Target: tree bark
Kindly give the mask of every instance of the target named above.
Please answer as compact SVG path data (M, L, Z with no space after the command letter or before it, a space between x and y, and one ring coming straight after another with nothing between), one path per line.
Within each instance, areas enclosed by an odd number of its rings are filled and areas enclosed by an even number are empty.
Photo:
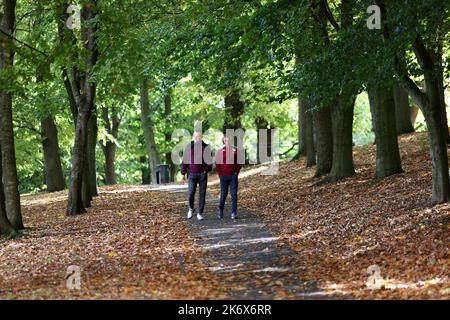
M85 213L86 209L82 200L82 188L83 174L85 162L85 157L87 141L87 125L90 109L78 111L76 126L75 142L73 150L72 163L71 176L67 211L67 215L75 215Z
M317 164L315 176L320 177L327 174L331 171L333 160L333 148L332 125L331 112L330 107L323 107L313 112L313 124L316 140L315 147L316 145L316 152Z
M145 185L150 184L151 182L151 176L149 168L149 162L146 156L141 156L139 160L141 164L141 168L142 184Z
M172 137L170 127L170 119L172 111L172 93L170 88L164 98L165 114L166 125L165 130L165 138L166 144L169 148L171 145L171 141ZM170 181L173 182L175 181L175 177L177 170L176 165L173 163L170 150L169 149L167 153L166 151L165 158L166 162L169 166L170 176Z
M395 115L397 131L397 134L400 135L414 132L414 128L411 119L411 109L409 105L409 100L408 93L401 87L395 84L393 91L395 102Z
M305 128L306 124L306 118L304 104L300 102L302 101L300 97L298 97L298 140L299 150L298 154L296 158L307 155L306 154L306 132Z
M82 192L83 178L87 159L86 159L88 136L88 122L91 116L93 110L96 91L96 85L92 78L91 72L97 61L98 55L95 36L96 32L96 27L93 21L96 15L95 11L96 1L92 0L82 9L82 18L83 22L82 38L87 52L86 63L88 70L80 76L79 82L81 90L73 95L79 95L77 116L75 137L75 141L72 159L72 168L67 210L67 215L76 215L86 212L86 208L83 203L82 198ZM72 81L73 86L77 86L79 81Z
M443 112L445 105L442 96L442 69L433 58L433 53L431 49L427 49L424 45L422 39L418 36L412 44L413 50L423 72L425 81L425 93L423 93L401 67L396 59L396 69L404 87L422 111L424 115L428 130L428 134L430 142L430 151L432 166L432 200L433 204L444 203L450 201L450 186L448 160L447 144L449 132L448 133L447 119L443 117Z
M265 151L266 158L272 159L273 155L272 146L273 130L275 129L272 129L269 123L265 118L261 117L256 117L255 122L257 129L257 162L258 164L262 163L260 156L261 149L264 154ZM260 129L265 129L264 133L266 136L266 144L262 144L261 135Z
M9 238L14 236L18 233L16 231L10 223L7 216L6 212L5 201L4 189L2 179L2 164L0 160L0 233L0 234ZM2 150L1 149L1 144L0 146L0 159L1 159Z
M353 144L352 137L354 108L355 98L344 94L338 97L337 102L332 108L332 125L333 147L333 164L330 173L327 177L327 181L335 181L354 175L355 173L352 150Z
M41 127L43 135L42 140L45 168L45 180L48 192L52 192L64 190L66 188L64 175L61 163L60 150L58 140L58 133L56 125L52 116L48 116L41 120Z
M241 118L244 112L244 102L240 100L240 96L237 90L233 89L225 95L224 101L225 107L225 117L224 121L223 132L226 133L226 129L231 129L235 130L241 128L242 128Z
M151 115L152 110L150 108L148 92L148 81L144 79L141 89L140 95L141 117L141 122L144 133L145 142L149 159L149 165L151 173L151 183L156 185L157 181L157 167L161 162L160 156L155 142L154 124Z
M376 178L383 178L398 173L402 172L400 156L398 145L396 124L395 107L393 88L385 88L373 85L371 85L368 90L370 103L370 107L372 115L372 121L376 138L376 145L377 149L376 160Z
M93 199L93 197L98 196L97 182L96 175L96 148L98 127L97 126L97 118L95 110L93 110L88 121L87 129L88 131L87 135L86 156L86 160L84 165L82 193L82 197L85 208L91 207L91 203Z
M13 127L12 102L12 95L2 90L0 92L0 138L3 150L2 154L3 178L5 198L5 205L8 218L12 226L17 230L24 228L21 215L20 198L18 187L19 185L17 173ZM15 18L16 0L3 0L3 14L0 27L2 32L0 35L0 71L11 68L13 64L14 56L13 45L12 40L4 34L12 35L15 22Z
M114 141L108 140L102 144L102 148L105 158L105 185L113 185L117 183L115 168L115 158L117 146ZM117 114L117 110L112 106L110 117L108 108L102 108L102 116L107 133L113 137L116 141L118 138L118 134L120 123L119 118Z
M311 167L316 165L316 152L315 147L314 130L314 126L312 113L310 109L311 109L307 102L302 99L300 103L305 105L301 107L305 109L305 141L306 147L307 167Z

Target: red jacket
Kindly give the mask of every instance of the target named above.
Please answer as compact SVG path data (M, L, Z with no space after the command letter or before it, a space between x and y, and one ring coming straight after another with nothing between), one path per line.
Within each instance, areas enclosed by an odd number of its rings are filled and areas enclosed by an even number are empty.
M228 148L224 147L216 153L216 169L219 176L231 176L239 173L242 165L238 164L237 157L237 152L235 148ZM233 151L233 156L230 160L232 161L227 161L227 152L230 152L228 151Z

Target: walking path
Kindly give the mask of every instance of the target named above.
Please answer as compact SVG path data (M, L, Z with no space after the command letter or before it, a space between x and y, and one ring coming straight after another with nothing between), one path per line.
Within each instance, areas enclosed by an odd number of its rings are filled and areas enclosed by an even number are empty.
M231 298L242 299L271 299L282 296L293 297L300 299L321 299L326 298L323 292L319 291L314 282L306 283L302 282L298 276L304 270L304 266L298 266L299 257L297 252L292 250L282 243L269 231L267 227L255 213L244 211L239 211L239 219L233 221L230 217L230 209L228 203L225 207L225 219L219 220L216 215L216 206L217 200L208 193L203 221L197 221L195 216L188 222L196 243L209 252L204 262L210 270L224 277L231 277L233 282L238 284L238 289L234 289L229 293ZM173 193L179 201L187 204L186 199L187 185L168 185L159 189ZM179 212L181 220L186 218L186 212ZM198 195L196 195L196 205L198 200ZM291 263L296 260L295 266Z

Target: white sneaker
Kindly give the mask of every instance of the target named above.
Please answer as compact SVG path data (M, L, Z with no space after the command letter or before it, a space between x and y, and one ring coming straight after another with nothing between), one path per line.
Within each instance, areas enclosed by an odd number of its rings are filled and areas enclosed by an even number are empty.
M193 216L194 210L192 209L190 209L188 210L187 219L191 219Z
M197 215L197 220L202 221L200 220L204 220L203 216L199 213Z

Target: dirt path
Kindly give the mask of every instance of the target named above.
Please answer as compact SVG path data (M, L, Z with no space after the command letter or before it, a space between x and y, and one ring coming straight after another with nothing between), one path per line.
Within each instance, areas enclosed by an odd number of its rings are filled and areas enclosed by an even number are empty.
M304 266L297 265L299 260L298 253L290 249L279 241L277 237L272 234L261 219L253 212L239 211L239 219L233 221L230 217L229 202L226 206L224 219L219 220L216 215L216 206L217 200L208 193L204 216L205 220L197 221L195 216L188 222L190 230L196 240L196 244L209 252L203 262L207 265L209 269L225 280L234 283L229 293L230 297L238 299L269 299L287 297L299 299L325 299L324 293L318 290L314 282L304 283L299 279ZM168 186L167 191L173 194L179 203L187 204L186 200L187 186ZM186 219L186 212L179 212L181 221Z

